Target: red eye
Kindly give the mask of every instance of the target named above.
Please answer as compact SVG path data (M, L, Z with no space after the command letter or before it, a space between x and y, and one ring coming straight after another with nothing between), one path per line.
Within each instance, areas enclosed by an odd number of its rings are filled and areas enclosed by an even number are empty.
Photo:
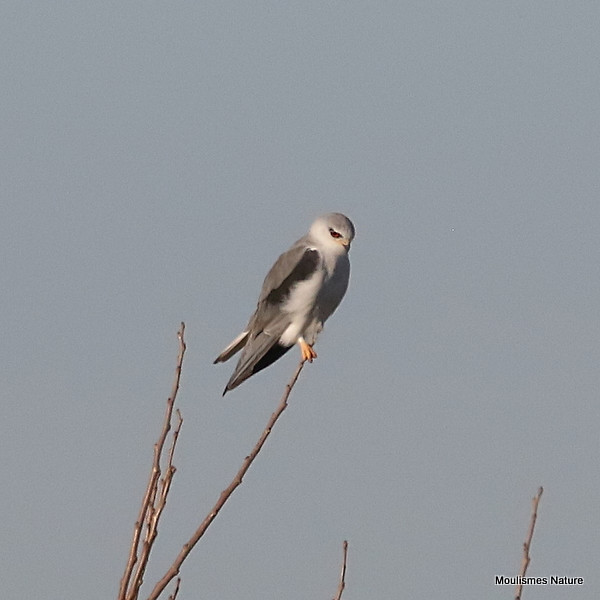
M342 236L340 233L331 228L329 228L330 235L334 238L337 239L341 238Z

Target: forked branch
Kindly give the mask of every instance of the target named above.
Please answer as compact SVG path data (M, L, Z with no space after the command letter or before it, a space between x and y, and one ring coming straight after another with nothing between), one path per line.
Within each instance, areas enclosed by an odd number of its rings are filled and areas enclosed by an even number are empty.
M184 545L168 570L155 586L147 600L157 600L169 582L179 574L182 564L196 544L202 537L232 494L241 483L250 466L259 453L270 434L275 424L288 405L288 399L292 389L296 382L304 365L304 360L298 366L287 386L279 404L269 419L266 426L250 454L244 458L241 466L228 486L221 493L217 501L191 537Z
M170 396L167 401L166 411L161 432L157 441L154 446L154 455L149 479L136 522L134 528L127 564L120 584L118 600L137 600L153 544L157 535L160 517L165 506L167 497L175 471L173 460L175 448L183 420L178 408L176 412L178 420L173 433L169 450L166 460L164 476L161 480L163 454L168 435L172 427L173 410L179 387L183 360L186 348L184 337L185 325L183 321L178 332L179 348L174 379ZM174 595L178 592L176 588Z

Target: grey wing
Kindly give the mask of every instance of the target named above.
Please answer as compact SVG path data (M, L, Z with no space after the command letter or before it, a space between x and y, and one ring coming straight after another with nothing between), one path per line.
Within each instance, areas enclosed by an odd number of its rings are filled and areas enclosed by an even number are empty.
M279 339L291 322L291 316L282 308L296 284L309 278L318 268L321 260L319 252L298 243L280 256L267 275L264 281L256 310L249 323L245 333L240 334L224 351L222 355L229 349L239 349L243 344L243 351L235 370L227 385L224 393L236 387L252 375L270 365L283 355L291 346L281 346ZM237 340L239 347L234 348ZM230 352L228 357L235 352Z
M214 361L214 363L225 362L245 346L251 331L255 334L271 322L277 314L280 302L285 300L292 288L294 283L301 280L304 273L307 277L313 269L312 261L317 257L313 254L304 257L307 248L302 237L291 248L280 256L269 271L263 283L256 309L243 331L224 348Z
M281 306L285 303L296 284L309 278L318 268L321 260L318 250L308 247L303 237L287 251L280 255L266 276L262 286L256 310L249 323L248 328L250 332L266 328L281 314Z

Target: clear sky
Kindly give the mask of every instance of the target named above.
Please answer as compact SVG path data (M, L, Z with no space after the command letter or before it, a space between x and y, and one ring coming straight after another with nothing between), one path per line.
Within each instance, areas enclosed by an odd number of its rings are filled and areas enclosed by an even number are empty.
M185 420L176 459L178 470L148 578L153 584L212 505L258 437L299 359L297 350L221 399L234 364L212 366L212 360L246 323L269 265L323 212L342 211L356 223L350 290L317 343L318 359L304 370L281 421L245 480L185 565L179 599L236 598L249 600L331 598L337 586L343 539L350 540L346 600L373 598L511 599L514 588L494 587L495 574L516 575L534 493L544 485L529 574L584 576L583 588L528 587L523 598L595 600L600 592L600 435L600 199L600 11L593 1L303 2L8 1L0 18L0 120L1 383L0 460L2 464L0 574L4 598L104 600L115 597L174 371L179 321L186 321L188 346L179 404Z

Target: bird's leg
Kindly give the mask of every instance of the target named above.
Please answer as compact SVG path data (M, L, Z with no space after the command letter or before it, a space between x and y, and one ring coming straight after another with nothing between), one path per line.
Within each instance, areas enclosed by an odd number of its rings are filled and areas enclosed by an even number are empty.
M298 342L300 346L302 360L307 361L312 363L313 359L317 358L317 354L314 350L312 346L307 343L303 338L300 338Z

